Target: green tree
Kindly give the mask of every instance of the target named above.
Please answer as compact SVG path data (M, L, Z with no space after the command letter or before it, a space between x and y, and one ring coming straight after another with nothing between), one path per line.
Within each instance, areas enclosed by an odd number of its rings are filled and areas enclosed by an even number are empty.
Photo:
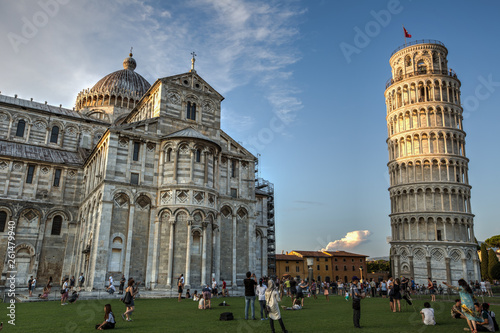
M500 235L495 235L497 236L493 236L485 240L485 244L486 243L491 247L500 247Z
M481 246L481 266L480 264L481 269L481 273L482 279L487 280L489 280L488 269L488 262L489 264L488 256L488 252L487 248L486 243L483 243Z
M488 274L491 280L492 279L497 279L493 277L493 270L496 264L500 263L496 254L493 250L494 249L490 249L488 255Z
M498 280L500 279L500 262L497 262L490 270L490 275L491 279Z

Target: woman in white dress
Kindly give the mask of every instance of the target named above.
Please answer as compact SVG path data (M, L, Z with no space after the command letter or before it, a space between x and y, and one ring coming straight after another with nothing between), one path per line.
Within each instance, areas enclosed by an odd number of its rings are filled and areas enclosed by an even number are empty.
M270 279L268 283L268 287L265 293L266 304L268 308L268 316L270 323L271 329L273 333L275 332L274 325L274 320L278 320L281 327L283 333L289 333L285 328L284 324L282 320L279 308L279 301L280 301L278 292L275 286L274 281Z

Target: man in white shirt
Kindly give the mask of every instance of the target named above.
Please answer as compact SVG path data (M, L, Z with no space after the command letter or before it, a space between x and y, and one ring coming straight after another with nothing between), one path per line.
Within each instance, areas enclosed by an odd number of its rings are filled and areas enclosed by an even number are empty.
M420 312L422 315L422 319L424 324L427 325L436 325L434 314L434 310L435 309L431 308L430 303L426 302L424 303L424 307Z
M215 279L216 278L212 278L212 297L214 297L218 296L217 283Z

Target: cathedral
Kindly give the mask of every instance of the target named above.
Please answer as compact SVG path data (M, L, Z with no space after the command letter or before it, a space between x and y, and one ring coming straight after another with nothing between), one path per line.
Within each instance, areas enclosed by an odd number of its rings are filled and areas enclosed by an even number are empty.
M274 250L274 210L272 184L255 177L258 159L221 129L221 103L224 98L196 73L194 53L190 72L162 78L151 84L135 70L137 64L131 54L123 62L123 68L104 77L92 87L78 93L74 110L0 94L0 225L1 283L4 285L11 268L7 266L7 226L9 221L15 221L16 278L18 286L26 286L29 275L37 276L42 283L52 277L56 284L63 278L85 274L85 290L103 289L108 275L132 277L151 289L167 290L176 289L177 278L183 273L187 287L198 288L214 279L225 280L229 288L241 290L245 273L249 270L260 276L268 275L268 248Z

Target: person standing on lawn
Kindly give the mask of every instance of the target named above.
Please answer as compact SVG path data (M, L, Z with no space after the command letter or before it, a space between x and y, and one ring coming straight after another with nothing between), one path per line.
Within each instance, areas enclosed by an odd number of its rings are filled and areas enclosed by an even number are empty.
M253 320L255 320L255 306L254 306L256 294L255 296L255 289L257 285L257 280L255 274L252 274L249 270L246 274L246 279L244 279L245 293L245 319L248 320L248 314L249 306L251 306L252 321Z
M352 281L350 288L350 293L352 298L353 304L352 302L353 314L353 323L355 328L361 328L360 323L360 311L361 293L358 288L359 279L355 276L353 276Z
M275 333L274 324L274 320L278 320L283 333L289 333L286 329L282 320L279 308L279 301L280 301L278 293L276 289L274 281L271 278L268 282L268 287L265 293L265 300L269 310L268 315L269 320L272 333Z

